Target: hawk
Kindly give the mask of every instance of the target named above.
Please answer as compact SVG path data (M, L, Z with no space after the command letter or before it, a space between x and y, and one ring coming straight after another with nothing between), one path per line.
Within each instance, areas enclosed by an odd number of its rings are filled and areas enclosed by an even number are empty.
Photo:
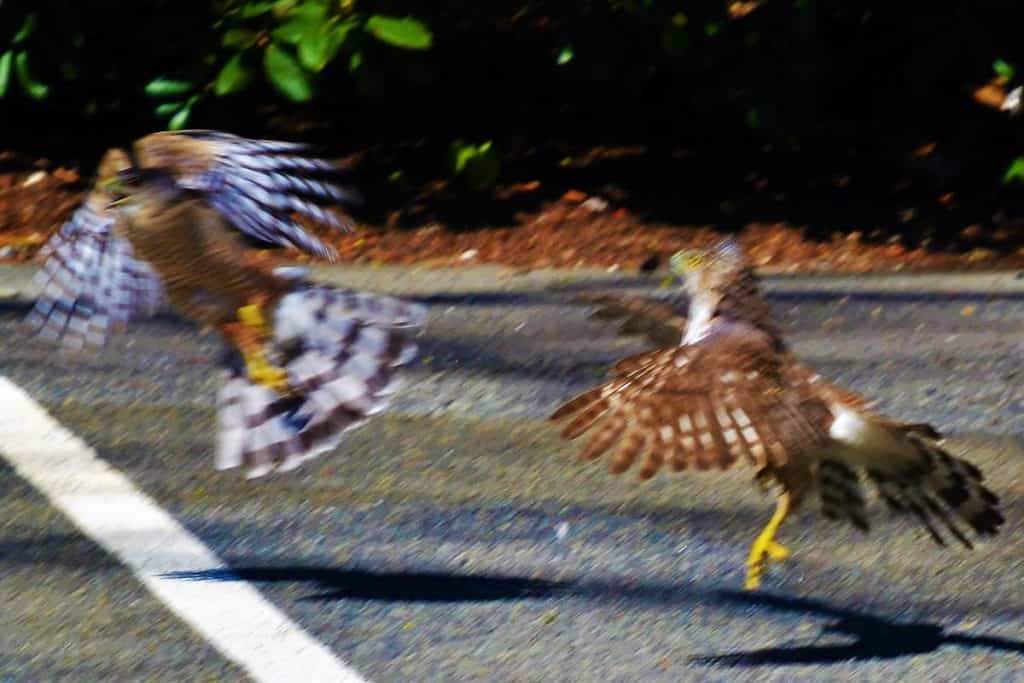
M622 474L639 461L639 478L646 480L665 467L676 471L726 469L743 462L756 468L755 481L780 488L775 514L750 548L745 588L758 589L767 562L785 560L790 551L775 540L781 524L809 495L818 494L824 516L845 521L864 531L870 529L861 478L871 483L891 509L914 516L938 544L945 545L943 530L968 548L974 547L961 525L965 524L980 536L995 535L1004 521L997 496L984 486L979 468L949 454L940 445L941 436L931 425L898 422L872 412L863 398L824 379L792 355L763 296L756 276L737 243L727 238L708 251L680 251L671 258L672 272L684 279L689 305L685 315L667 304L649 305L635 299L607 297L588 300L599 305L597 317L627 319L623 332L644 332L661 347L617 362L611 380L570 400L552 414L567 439L590 436L579 457L588 461L608 455L611 473Z
M396 369L412 360L417 348L410 336L424 321L426 308L403 300L312 284L304 267L270 265L246 256L247 239L296 248L314 255L333 258L333 250L292 221L293 212L339 228L343 223L315 202L322 200L354 200L355 194L328 181L337 171L329 162L305 156L306 147L296 143L249 139L214 131L159 132L136 140L130 153L116 148L107 152L99 165L97 181L83 203L44 249L45 262L38 275L41 293L27 321L35 332L71 350L104 343L111 329L169 308L204 327L217 330L232 349L223 357L226 377L218 392L217 469L247 466L250 478L290 469L336 446L344 432L385 408L397 385Z

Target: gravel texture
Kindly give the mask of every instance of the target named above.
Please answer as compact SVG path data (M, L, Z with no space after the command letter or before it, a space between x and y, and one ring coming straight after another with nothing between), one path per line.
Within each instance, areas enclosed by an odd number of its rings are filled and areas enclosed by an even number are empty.
M621 338L568 301L582 289L665 293L637 279L557 274L462 273L362 269L325 278L417 297L431 305L431 317L395 408L352 433L339 452L289 474L253 482L211 470L217 340L169 317L139 325L99 353L68 359L16 337L25 306L12 301L0 310L0 333L7 342L0 371L25 388L308 630L374 681L1015 680L1024 666L1024 599L1020 592L1024 474L1024 392L1020 389L1024 338L1024 296L1012 289L929 288L829 287L821 281L771 283L772 299L798 354L828 375L873 398L894 418L929 421L951 435L948 447L975 460L1005 502L1008 521L1000 538L969 551L937 548L913 526L894 519L873 501L870 536L822 519L812 504L782 529L793 559L770 568L760 594L740 592L747 547L769 516L773 504L750 484L750 471L657 478L647 484L609 476L601 465L581 465L542 419L559 401L596 383L612 361L645 345ZM50 680L78 675L78 680L236 680L237 674L5 468L0 468L6 515L0 521L6 577L0 584L0 680ZM226 576L191 574L181 580L231 580Z

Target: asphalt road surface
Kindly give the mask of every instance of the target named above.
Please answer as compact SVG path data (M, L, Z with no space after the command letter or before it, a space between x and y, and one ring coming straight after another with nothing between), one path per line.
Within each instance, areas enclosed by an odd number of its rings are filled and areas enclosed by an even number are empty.
M339 281L415 296L431 306L430 323L419 340L421 353L394 408L353 433L338 451L291 473L253 481L211 469L218 340L170 317L136 325L101 352L66 358L19 336L18 324L28 307L15 298L0 306L0 373L21 387L229 564L234 572L185 571L180 581L247 582L334 653L371 681L588 681L791 680L963 681L1024 679L1024 502L1024 295L1019 288L991 294L893 289L883 281L770 281L771 299L798 354L829 376L875 399L894 418L931 422L950 435L949 448L976 461L1006 505L1003 535L972 550L936 547L916 526L896 519L874 500L870 536L822 518L813 503L784 527L780 538L794 553L790 561L770 567L760 593L742 592L746 551L774 507L751 483L751 472L663 476L640 486L631 476L612 478L601 464L578 464L543 419L559 401L598 382L610 362L645 345L621 338L568 301L579 290L656 291L629 278L540 274L514 278L489 269L455 275L393 270L358 270L339 275ZM123 565L82 534L0 458L0 681L244 680L243 672L165 608Z

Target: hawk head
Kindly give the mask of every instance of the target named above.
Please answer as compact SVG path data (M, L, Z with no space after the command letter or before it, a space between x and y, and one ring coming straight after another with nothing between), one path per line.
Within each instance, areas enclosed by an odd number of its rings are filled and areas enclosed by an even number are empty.
M692 296L726 292L738 278L742 277L749 266L739 244L733 238L726 238L710 248L703 250L689 249L676 252L670 259L670 268L673 274L681 278L688 292Z
M108 204L130 217L142 211L154 214L158 213L179 202L185 192L175 184L172 176L161 169L144 169L130 166L120 170L104 183L104 187L111 200Z
M114 148L108 150L101 159L97 171L97 183L101 185L108 184L115 179L119 172L132 168L133 164L131 158L125 150L118 148Z
M673 273L683 279L690 302L687 331L684 336L684 343L691 343L705 337L716 324L746 324L768 334L780 349L784 347L781 334L770 308L763 297L758 279L741 248L733 238L727 237L710 248L703 250L685 250L675 253L670 260L670 267Z

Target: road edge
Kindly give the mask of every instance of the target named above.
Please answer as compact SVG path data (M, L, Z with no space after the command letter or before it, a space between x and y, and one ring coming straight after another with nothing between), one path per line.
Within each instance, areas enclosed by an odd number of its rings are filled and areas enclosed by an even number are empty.
M595 287L657 289L665 275L644 275L595 269L547 269L527 270L488 265L453 268L430 268L422 266L378 266L333 264L310 267L312 279L333 285L372 289L397 293L414 292L419 294L500 291L554 291L567 286L591 285ZM1000 271L984 272L829 274L818 273L784 274L775 269L758 270L769 293L799 293L842 296L867 294L1016 297L1024 295L1024 271ZM0 301L33 301L39 291L34 279L39 266L32 264L0 264Z

